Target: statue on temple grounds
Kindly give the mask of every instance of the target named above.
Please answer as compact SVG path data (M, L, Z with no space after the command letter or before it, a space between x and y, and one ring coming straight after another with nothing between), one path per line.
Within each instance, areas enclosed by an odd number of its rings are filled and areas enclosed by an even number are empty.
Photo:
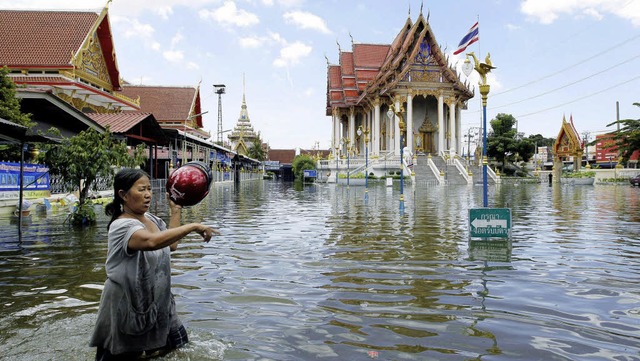
M490 53L488 53L485 59L485 63L480 63L476 56L475 56L474 52L470 52L465 55L470 56L474 59L474 68L479 74L481 78L480 84L487 84L486 78L486 74L490 72L491 70L497 68L493 66L492 67L492 63L490 59Z

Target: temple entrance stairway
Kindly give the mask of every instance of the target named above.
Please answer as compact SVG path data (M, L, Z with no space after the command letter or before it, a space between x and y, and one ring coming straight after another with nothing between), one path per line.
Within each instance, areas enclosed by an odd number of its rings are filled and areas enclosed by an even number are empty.
M417 155L416 164L414 164L413 170L415 174L415 180L416 184L438 185L439 181L437 177L433 174L432 170L428 167L428 156L423 153ZM438 160L435 158L439 158L444 165L444 160L440 157L436 157L432 159L438 168L441 169Z
M451 162L447 162L442 156L432 156L431 159L437 168L441 173L440 177L436 176L428 164L429 156L425 154L417 154L417 164L414 165L415 180L416 184L437 185L469 184L469 182L461 172L457 166ZM478 179L476 175L481 173L481 168L478 168L480 173L476 173L475 167L472 171L475 176L474 179Z

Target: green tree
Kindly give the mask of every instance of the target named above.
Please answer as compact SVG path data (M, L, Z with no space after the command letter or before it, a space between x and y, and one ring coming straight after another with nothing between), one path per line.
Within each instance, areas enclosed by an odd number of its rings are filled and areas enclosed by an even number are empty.
M39 159L49 166L51 175L60 175L63 180L66 191L79 189L79 198L78 205L73 215L73 223L77 224L86 222L95 223L95 214L91 205L87 198L90 190L98 178L111 178L118 167L133 167L142 165L146 158L144 144L138 145L131 155L125 142L116 140L108 128L103 134L91 128L69 138L65 138L58 144L44 144Z
M539 147L545 147L545 146L549 147L553 146L555 142L555 138L546 138L544 137L540 134L536 134L534 135L529 135L527 139Z
M517 120L510 114L498 113L495 118L489 122L493 130L487 135L487 156L495 158L498 163L502 163L502 171L504 172L506 162L510 160L515 159L515 155L519 150L518 146L517 133L513 127Z
M22 113L20 106L20 100L16 95L16 85L8 76L9 70L6 66L0 68L0 118L30 128L33 124L30 119L31 115ZM8 145L0 146L0 159L18 161L21 159L20 149L20 145L16 144L17 145Z
M307 155L299 155L294 158L292 165L293 170L295 179L300 180L304 179L304 170L316 169L316 162L311 156Z
M613 138L622 157L623 163L626 163L629 159L633 152L640 149L640 119L623 119L609 124L606 126L619 125L620 129L613 132ZM633 105L640 107L640 103L637 102Z
M260 161L264 161L266 158L266 152L262 145L262 140L258 137L251 145L248 150L248 154L247 154L249 157Z

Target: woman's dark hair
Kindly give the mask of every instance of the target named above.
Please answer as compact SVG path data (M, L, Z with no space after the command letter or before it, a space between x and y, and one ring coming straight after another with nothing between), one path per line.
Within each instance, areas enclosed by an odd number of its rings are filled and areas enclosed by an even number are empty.
M124 168L117 173L114 178L114 197L113 201L105 206L105 213L112 217L107 227L108 230L111 224L111 223L119 217L124 212L122 207L123 201L118 192L120 190L128 191L141 177L145 176L150 178L146 172L140 169Z

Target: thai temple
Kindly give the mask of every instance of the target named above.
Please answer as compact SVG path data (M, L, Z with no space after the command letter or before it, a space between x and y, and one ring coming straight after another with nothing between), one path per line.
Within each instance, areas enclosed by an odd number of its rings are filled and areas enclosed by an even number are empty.
M249 152L249 150L255 141L260 141L260 133L254 131L253 127L251 124L247 108L246 99L246 89L243 77L243 95L241 108L239 117L235 127L234 128L228 138L231 145L231 149L237 153L246 156Z
M37 143L59 141L64 137L72 137L88 129L103 133L110 130L117 139L123 139L128 147L145 146L148 156L143 168L154 179L165 179L175 167L190 161L204 161L216 170L213 181L242 181L262 178L260 174L251 170L257 169L260 163L210 141L211 134L203 128L200 86L155 86L133 85L122 79L114 43L107 1L104 8L99 11L0 10L0 67L8 67L7 77L16 85L16 96L20 101L20 112L30 114L31 128L0 117L0 144L13 146L23 143L30 151L24 161L17 162L0 160L9 176L2 179L19 179L21 166L38 171L38 177L49 169L43 167L30 165L31 158L38 153ZM18 188L17 183L0 189L0 214L7 208L13 208L21 196L31 199L40 199L65 192L59 179L52 179L44 184L33 184ZM251 132L245 130L238 146L251 141ZM110 183L106 181L99 186L108 188ZM54 127L60 134L48 133Z
M458 160L462 148L461 111L467 108L467 101L475 95L467 83L463 82L438 43L426 17L421 12L415 22L409 17L391 44L367 44L352 42L350 51L339 49L338 64L331 64L328 59L326 115L331 117L333 158L341 160L321 162L318 166L329 171L344 172L342 159L349 158L360 160L364 156L368 157L366 167L368 172L380 175L393 163L399 171L401 150L404 154L405 173L440 184L452 182L459 183L471 183L470 172ZM416 164L421 170L409 168L410 164Z

